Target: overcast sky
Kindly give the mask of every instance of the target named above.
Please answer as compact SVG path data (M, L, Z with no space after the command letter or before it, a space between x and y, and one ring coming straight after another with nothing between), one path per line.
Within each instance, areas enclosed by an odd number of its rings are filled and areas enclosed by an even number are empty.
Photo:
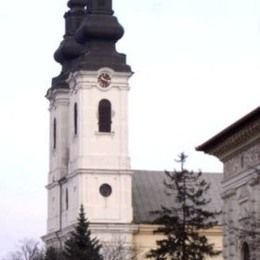
M135 73L131 79L130 104L130 150L133 169L175 169L174 159L182 150L190 156L187 166L191 169L215 172L222 172L222 165L218 160L194 151L194 147L199 145L259 105L260 87L260 0L114 0L114 11L125 30L125 36L117 46L119 51L127 54L128 61ZM26 237L38 238L46 232L46 193L44 186L47 180L48 166L48 103L44 96L51 82L51 78L59 73L60 67L52 58L54 52L62 38L64 27L63 15L66 9L66 0L48 0L42 1L28 0L2 1L0 12L0 31L1 35L0 52L1 79L0 116L2 124L0 130L0 196L0 257L13 248L17 241Z

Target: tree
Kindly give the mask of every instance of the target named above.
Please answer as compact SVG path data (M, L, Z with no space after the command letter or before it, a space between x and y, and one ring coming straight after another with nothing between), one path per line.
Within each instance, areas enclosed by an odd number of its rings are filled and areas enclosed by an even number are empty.
M44 260L44 251L37 241L35 241L31 239L26 239L22 241L21 240L19 247L16 251L12 252L11 252L7 258L7 260Z
M181 164L181 170L172 172L165 171L166 177L164 184L167 190L166 195L174 197L174 199L171 207L161 206L161 209L153 212L157 217L155 223L160 224L159 228L154 231L155 233L164 234L164 239L157 241L157 248L149 251L147 258L152 258L160 260L168 259L181 260L204 260L206 255L211 256L219 255L221 252L214 249L214 245L209 242L206 236L199 232L217 225L216 217L221 213L208 211L206 207L210 202L210 199L206 198L206 193L210 186L202 177L202 172L197 173L188 171L183 168L187 157L182 153L177 161Z
M137 258L137 253L135 249L125 241L122 240L122 238L118 239L118 240L111 243L104 244L102 248L102 251L104 256L104 260L136 260Z
M70 233L70 237L65 243L64 255L65 259L72 260L103 260L103 258L99 252L101 248L101 246L96 238L91 238L91 233L89 229L89 223L85 216L84 210L82 205L81 204L78 220L78 222L74 230Z
M59 252L61 251L53 247L48 247L46 250L44 260L62 260L63 258L62 252Z
M55 248L51 247L46 248L40 243L32 239L25 239L21 241L20 240L18 248L19 246L19 248L14 251L9 253L7 257L2 259L3 260L61 260L63 259L62 252L59 250Z

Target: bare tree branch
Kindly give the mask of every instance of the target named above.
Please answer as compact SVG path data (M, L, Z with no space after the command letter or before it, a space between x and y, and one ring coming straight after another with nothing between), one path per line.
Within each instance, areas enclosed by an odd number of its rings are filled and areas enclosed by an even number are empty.
M12 252L4 259L2 260L43 260L44 258L44 251L43 249L37 241L30 239L26 239L24 240L19 242L19 245L17 250L13 252Z

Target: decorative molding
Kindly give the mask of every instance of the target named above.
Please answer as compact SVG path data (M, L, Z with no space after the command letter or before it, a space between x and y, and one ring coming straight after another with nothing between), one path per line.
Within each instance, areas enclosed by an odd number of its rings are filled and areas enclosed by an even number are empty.
M238 175L243 175L247 173L248 172L252 172L254 168L258 168L257 167L260 163L260 157L259 153L260 149L260 143L256 142L255 144L251 144L251 147L248 147L246 151L245 149L242 154L243 158L243 164L241 164L241 154L233 155L233 157L227 160L224 165L224 182L226 182L231 179L236 177Z
M232 196L236 195L236 190L234 189L230 189L226 190L221 193L221 197L222 199L226 199Z
M69 91L68 89L58 88L60 89L53 89L53 90L51 89L48 91L45 97L49 100L52 101L50 100L55 100L58 95L66 95L70 92Z
M252 123L253 124L248 125L241 130L235 133L219 144L214 148L210 152L210 154L214 155L219 158L220 158L221 161L226 161L231 155L232 154L239 149L249 143L255 142L260 139L260 120L258 120Z
M250 196L250 194L246 185L242 186L239 190L238 195L238 202L239 204L243 204L249 200Z
M96 88L100 90L101 91L107 91L114 88L119 89L125 90L129 90L130 88L128 83L128 79L132 76L133 72L116 72L113 70L109 68L104 67L96 71L79 71L72 73L70 73L68 78L66 81L69 85L70 86L70 90L72 93L76 93L80 89L87 89ZM98 81L98 77L101 73L105 73L105 72L110 74L112 78L111 85L107 88L103 88L99 86Z
M249 219L250 215L248 211L247 204L248 203L243 203L243 205L240 205L238 217L238 221L241 222L245 221L245 220Z
M251 169L236 175L237 176L232 176L232 178L226 179L223 180L222 185L223 192L230 190L235 190L239 189L243 186L245 185L249 185L251 180L254 175L255 177L253 170Z
M88 169L82 168L84 169L78 169L75 171L71 173L67 176L67 179L70 179L75 177L78 175L110 175L114 176L115 175L117 176L128 175L132 176L134 172L133 170L123 170L113 169L109 170L99 169Z
M125 224L119 223L90 223L89 227L94 235L98 233L117 234L128 234L132 235L138 231L138 225L130 223ZM63 242L64 240L68 235L73 230L77 220L75 218L75 223L73 223L69 226L65 227L62 231L58 230L60 238L61 238ZM53 232L51 232L41 238L45 241L52 240L56 240L57 238L57 234L56 236L57 231Z

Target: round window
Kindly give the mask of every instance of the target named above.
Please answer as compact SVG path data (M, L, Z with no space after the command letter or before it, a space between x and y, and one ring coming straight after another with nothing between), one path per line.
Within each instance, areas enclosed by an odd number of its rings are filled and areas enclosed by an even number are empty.
M99 190L101 195L105 197L109 197L111 195L112 191L112 187L108 184L103 184L101 185Z

